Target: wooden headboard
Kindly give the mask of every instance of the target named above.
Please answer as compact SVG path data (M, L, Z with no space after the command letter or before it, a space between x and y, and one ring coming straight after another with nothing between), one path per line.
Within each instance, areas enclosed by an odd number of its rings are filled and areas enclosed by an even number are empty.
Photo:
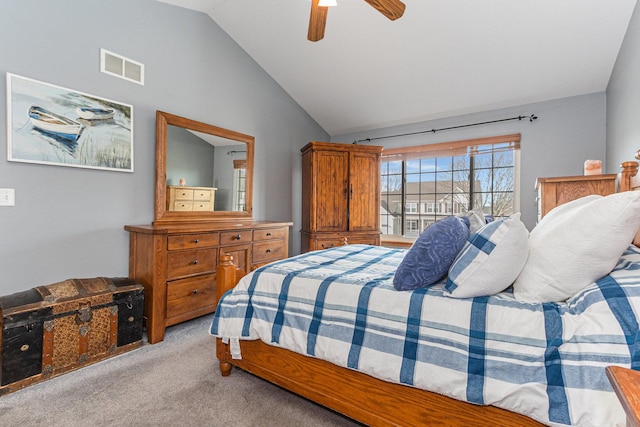
M618 192L634 190L640 189L640 176L638 176L638 162L633 161L622 162L621 166L622 170L619 174L618 187Z
M619 173L618 186L618 192L629 191L635 191L640 190L640 176L638 173L638 162L634 161L628 161L621 164L622 171ZM633 240L633 245L640 247L640 231L639 229ZM640 158L640 150L636 154L636 158Z

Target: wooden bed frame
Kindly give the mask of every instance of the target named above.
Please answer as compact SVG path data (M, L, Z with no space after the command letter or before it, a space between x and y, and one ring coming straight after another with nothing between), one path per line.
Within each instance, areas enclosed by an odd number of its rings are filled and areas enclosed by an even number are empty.
M217 338L216 350L222 376L229 376L233 365L355 420L370 426L469 426L485 427L504 426L522 427L543 425L528 417L492 406L481 406L457 400L432 392L380 380L363 373L334 365L328 362L269 345L259 340L240 341L242 360L232 360L229 346ZM221 262L217 270L217 291L219 299L228 289L233 288L243 273L233 265L231 256L221 256ZM627 191L638 187L632 179L638 173L638 162L623 162L618 185L618 191Z

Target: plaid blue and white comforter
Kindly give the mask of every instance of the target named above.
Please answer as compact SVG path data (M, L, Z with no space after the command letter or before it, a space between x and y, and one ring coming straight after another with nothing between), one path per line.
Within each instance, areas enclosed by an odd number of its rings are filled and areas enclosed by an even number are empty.
M611 274L594 283L566 303L527 304L515 301L509 290L494 296L469 299L454 299L443 296L443 282L428 288L409 292L396 291L392 284L394 272L405 254L404 250L362 245L350 245L322 251L311 252L265 266L248 275L220 300L210 331L218 337L233 339L260 339L267 343L364 372L380 379L428 390L477 404L497 406L521 413L548 425L625 426L625 415L605 375L605 366L616 365L640 369L638 314L640 310L640 250L630 246Z

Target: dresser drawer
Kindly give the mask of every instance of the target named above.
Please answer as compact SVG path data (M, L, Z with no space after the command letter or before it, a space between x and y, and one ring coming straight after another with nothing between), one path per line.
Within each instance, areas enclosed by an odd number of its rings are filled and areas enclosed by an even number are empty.
M252 230L237 230L239 231L225 232L220 232L220 244L223 245L243 243L247 243L252 241Z
M192 234L187 234L168 236L168 250L173 250L190 249L202 247L213 247L219 244L219 233L196 233Z
M192 210L195 211L211 211L213 210L212 205L210 202L206 202L196 201L194 200L192 204Z
M198 310L208 306L212 306L216 304L215 274L208 274L192 278L171 281L167 285L167 319L178 317L190 312Z
M176 200L173 204L171 209L169 210L178 211L192 211L193 209L193 201L189 200L180 201Z
M193 193L193 200L198 201L210 201L212 197L212 190L202 189L195 189Z
M258 229L253 231L253 240L258 241L276 239L284 239L287 230L283 228L272 228L270 229Z
M194 190L190 189L176 189L175 192L175 200L193 200L194 196Z
M214 272L216 264L216 248L202 249L182 251L170 252L167 257L167 275L168 279L208 272Z
M252 263L260 263L265 261L281 259L285 258L287 255L285 252L285 246L282 240L276 240L272 241L268 241L255 243L253 244L252 259Z

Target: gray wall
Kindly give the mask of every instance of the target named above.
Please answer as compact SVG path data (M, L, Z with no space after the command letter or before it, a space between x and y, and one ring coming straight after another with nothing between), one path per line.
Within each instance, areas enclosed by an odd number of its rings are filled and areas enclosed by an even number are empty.
M73 277L126 276L128 272L128 233L122 228L126 224L144 224L153 221L155 110L161 110L255 136L254 218L294 221L292 253L299 249L297 234L300 227L300 147L310 140L325 140L329 137L279 86L206 15L151 0L52 0L0 0L0 76L8 72L132 105L134 110L134 173L129 173L7 162L6 103L0 101L0 188L15 188L16 207L0 207L0 296ZM145 64L145 86L140 86L99 72L100 47ZM6 99L6 85L0 84L0 99Z
M167 185L179 185L181 178L185 180L185 185L189 186L204 187L214 187L214 173L215 147L211 145L186 129L171 125L167 125L166 181Z
M636 5L625 39L614 68L607 90L607 169L614 170L623 161L633 160L633 156L640 147L640 54L640 7Z
M522 214L521 219L530 230L535 225L537 216L536 193L534 189L536 177L543 177L573 175L583 175L584 159L599 159L605 161L606 101L604 92L587 95L579 96L468 115L376 130L332 137L333 142L352 142L358 140L383 136L407 134L426 130L437 129L534 114L539 118L532 122L526 119L404 137L375 140L370 144L381 145L388 148L426 144L516 133L521 133L521 195L520 206Z

